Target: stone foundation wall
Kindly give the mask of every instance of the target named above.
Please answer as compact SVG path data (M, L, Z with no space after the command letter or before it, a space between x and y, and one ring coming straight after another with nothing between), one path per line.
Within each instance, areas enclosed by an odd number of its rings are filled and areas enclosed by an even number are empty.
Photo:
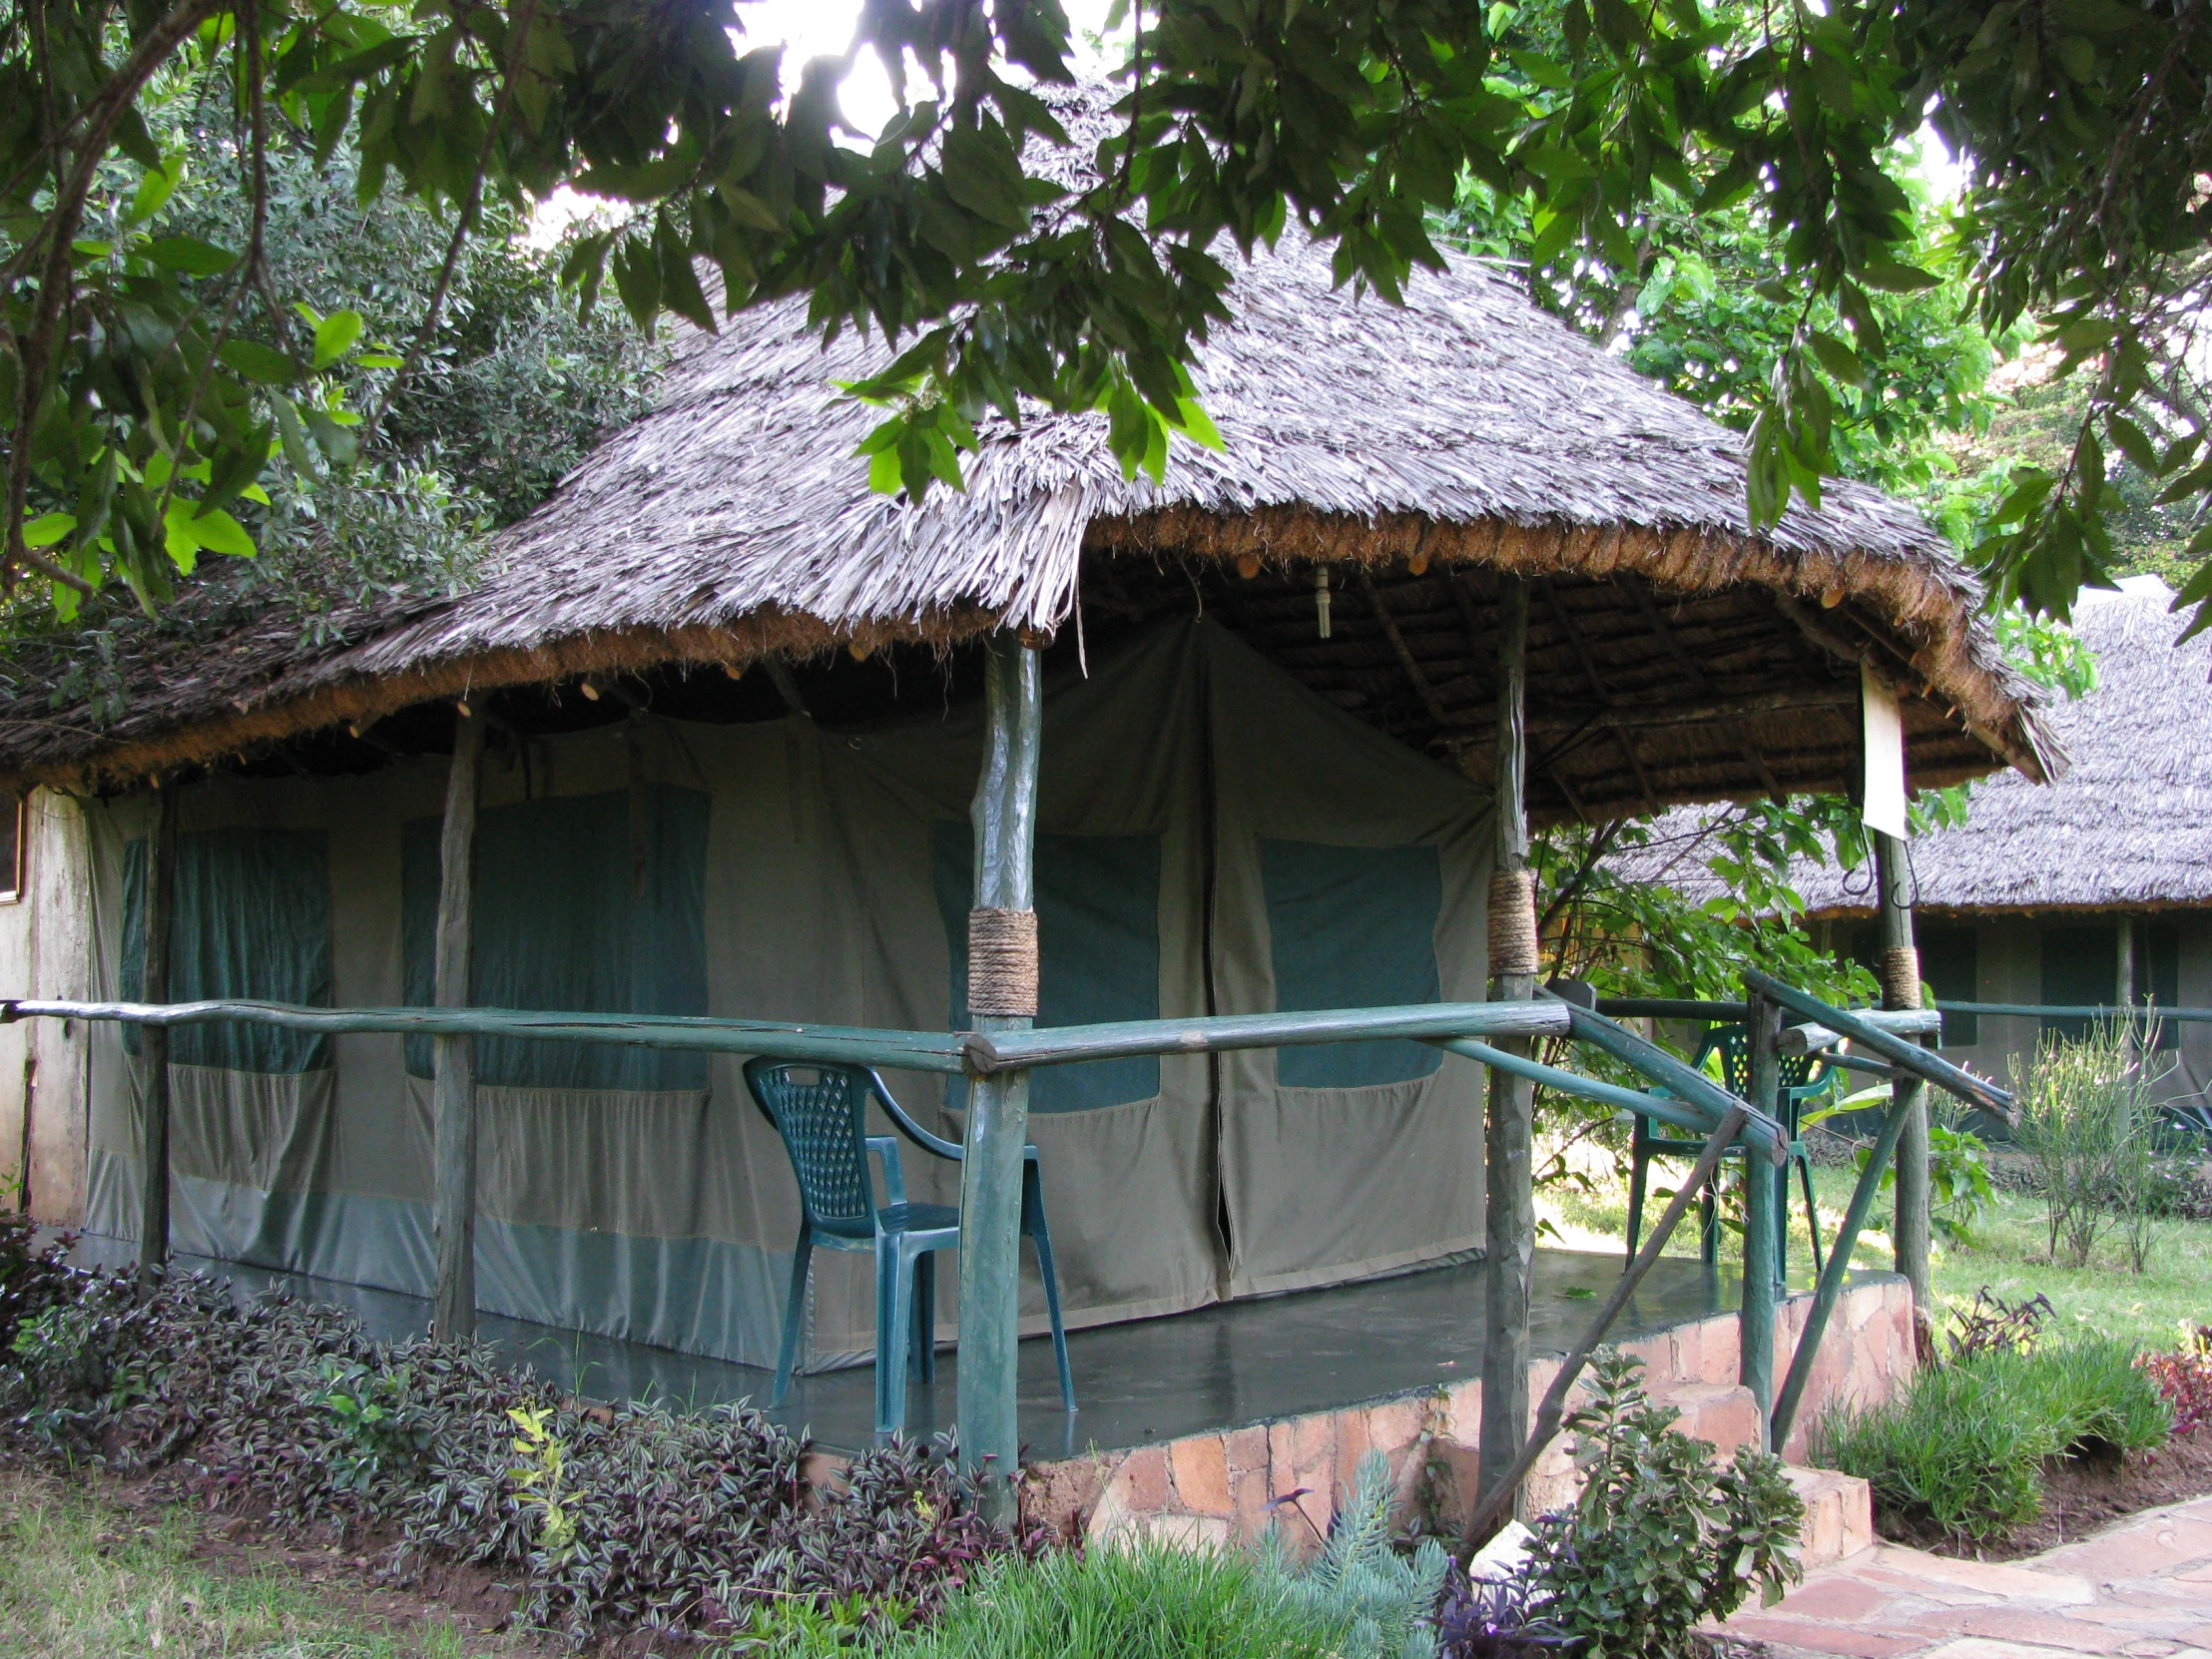
M1137 1532L1187 1544L1255 1540L1279 1517L1296 1541L1310 1546L1324 1535L1366 1452L1380 1448L1388 1459L1400 1525L1421 1518L1431 1530L1454 1532L1476 1496L1480 1380L1466 1378L1433 1390L1306 1416L1224 1429L1143 1447L1033 1465L1024 1476L1026 1513L1094 1543ZM1833 1315L1784 1457L1802 1462L1808 1428L1830 1402L1884 1400L1914 1373L1916 1356L1910 1289L1902 1279L1885 1275L1846 1291ZM1621 1347L1643 1360L1652 1395L1680 1407L1683 1431L1712 1442L1724 1455L1757 1436L1758 1418L1752 1395L1738 1383L1739 1323L1733 1313L1669 1329ZM1529 1485L1534 1512L1559 1507L1573 1495L1573 1472L1564 1435L1540 1460ZM1780 1385L1813 1299L1808 1293L1777 1308L1776 1384ZM1555 1358L1530 1367L1531 1407L1557 1374Z

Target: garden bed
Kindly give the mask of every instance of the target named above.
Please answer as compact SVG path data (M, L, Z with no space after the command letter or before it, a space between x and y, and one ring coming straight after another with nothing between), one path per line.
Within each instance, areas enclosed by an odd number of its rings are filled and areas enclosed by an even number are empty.
M1974 1541L1878 1511L1876 1525L1883 1539L1958 1558L1997 1561L2017 1560L2086 1537L2120 1517L2212 1494L2212 1428L2201 1428L2151 1452L2130 1454L2099 1451L2049 1458L2043 1464L2043 1506L2040 1515L1997 1538Z

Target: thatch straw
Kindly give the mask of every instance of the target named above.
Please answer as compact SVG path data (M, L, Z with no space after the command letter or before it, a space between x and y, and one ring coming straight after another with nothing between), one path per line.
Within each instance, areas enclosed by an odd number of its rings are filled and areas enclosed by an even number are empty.
M953 641L1002 625L1050 636L1071 617L1084 563L1163 551L1204 560L1433 561L1595 577L1634 572L1668 593L1715 593L1748 584L1803 604L1788 623L1832 653L1874 652L1904 690L1974 734L1968 772L2005 760L2036 777L2052 769L2028 696L1974 616L1979 590L1933 531L1909 509L1857 484L1831 484L1818 513L1795 507L1771 531L1754 535L1747 520L1743 441L1541 313L1504 277L1466 260L1411 280L1403 307L1334 286L1326 250L1287 243L1239 270L1231 301L1237 320L1208 343L1196 377L1227 452L1175 443L1164 482L1126 481L1108 450L1104 416L1037 414L1020 426L986 423L964 495L938 489L921 505L872 493L851 449L879 416L834 389L883 362L884 344L849 334L824 350L794 302L682 339L659 409L606 441L539 511L496 537L474 592L412 613L361 619L361 642L336 650L205 649L143 669L148 693L99 738L39 707L0 708L0 775L114 784L455 692L607 669L803 654L835 642ZM1069 123L1090 142L1109 130L1102 102L1075 99Z
M1936 911L2147 910L2212 903L2212 697L2200 652L2174 649L2185 619L2169 613L2170 591L2154 577L2128 579L2121 594L2084 592L2074 625L2096 660L2096 687L2084 700L2059 703L2045 715L2073 764L2061 782L2042 788L2015 774L1998 774L1973 788L1965 825L1917 837L1910 848L1916 907ZM1615 868L1635 880L1663 881L1694 900L1714 897L1723 889L1702 862L1696 833L1706 815L1687 810L1668 814L1654 829L1654 847L1612 859ZM1788 877L1815 918L1873 915L1871 876L1798 861Z

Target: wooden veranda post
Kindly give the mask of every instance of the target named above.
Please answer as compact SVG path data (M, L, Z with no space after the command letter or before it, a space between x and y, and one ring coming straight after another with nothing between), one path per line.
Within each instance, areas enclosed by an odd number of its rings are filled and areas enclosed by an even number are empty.
M1930 1154L1926 1083L1903 1075L1896 1080L1894 1110L1904 1113L1897 1149L1895 1268L1912 1286L1917 1319L1925 1324L1930 1316ZM1870 830L1876 856L1882 950L1880 976L1885 1009L1919 1009L1922 979L1915 937L1910 875L1905 842L1882 831Z
M1018 1068L970 1078L962 1177L956 1412L961 1457L976 1477L984 1515L1001 1525L1015 1519L1018 1458L1017 1388L1020 1211L1030 1074ZM1036 1013L1038 960L1034 888L1034 842L1041 736L1041 666L1038 652L1004 631L990 639L986 670L986 751L971 810L974 844L974 896L968 930L968 1012L973 1028L982 1033L1028 1030ZM906 1357L877 1355L876 1364L906 1364Z
M163 1024L142 1025L140 1051L146 1081L142 1130L143 1171L139 1279L142 1288L152 1289L168 1259L171 1228L170 1077L170 1029ZM153 1005L170 1001L178 832L175 786L154 790L155 819L148 837L145 870L143 1000Z
M434 1036L434 1224L437 1247L435 1321L439 1338L458 1341L474 1337L476 1310L473 1237L477 1164L477 1132L472 1035ZM434 998L438 1008L461 1008L469 1005L472 910L472 851L486 719L463 711L457 717L440 839L440 885L436 927Z
M1777 1276L1783 1192L1788 1170L1787 1161L1778 1172L1747 1150L1742 1163L1746 1198L1740 1319L1739 1382L1754 1395L1763 1442L1770 1431L1775 1397L1774 1382L1775 1309L1780 1289ZM1782 1008L1754 990L1747 992L1747 1014L1750 1103L1761 1111L1773 1112L1779 1095Z
M1479 1445L1482 1484L1490 1488L1516 1463L1529 1432L1528 1320L1534 1237L1532 1182L1533 1082L1493 1066L1488 1075L1485 1146L1485 1318ZM1500 590L1493 871L1488 895L1489 999L1526 1002L1534 997L1538 957L1525 797L1525 714L1528 590L1520 578L1506 576ZM1532 1039L1504 1037L1496 1046L1524 1058L1533 1052Z

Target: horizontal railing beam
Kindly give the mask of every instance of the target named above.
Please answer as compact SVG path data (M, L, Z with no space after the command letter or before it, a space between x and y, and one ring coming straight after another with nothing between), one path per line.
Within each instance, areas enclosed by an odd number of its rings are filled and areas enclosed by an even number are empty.
M1322 1010L1125 1022L1084 1026L1045 1027L1023 1032L967 1033L960 1038L969 1071L985 1076L1004 1070L1149 1054L1191 1053L1396 1038L1428 1040L1489 1035L1564 1035L1570 1026L1562 1004L1485 1002L1425 1004L1392 1008Z
M1686 1062L1596 1011L1560 1002L1569 1012L1572 1037L1592 1044L1655 1082L1701 1114L1699 1126L1709 1133L1731 1109L1741 1108L1748 1114L1743 1139L1779 1168L1787 1164L1788 1139L1776 1119L1742 1101Z
M2011 1092L1966 1072L1928 1049L1908 1041L1858 1015L1831 1007L1813 996L1757 969L1746 969L1746 983L1792 1011L1832 1029L1898 1067L2009 1121L2015 1113Z
M1596 999L1596 1011L1613 1019L1648 1018L1716 1022L1741 1022L1748 1017L1747 1004L1737 1001L1623 997ZM1955 1008L1973 1012L1974 1005L1943 1002L1933 1008L1906 1010L1853 1009L1859 1019L1895 1034L1926 1035L1940 1033L1940 1010Z
M946 1073L961 1071L959 1035L678 1016L576 1012L529 1012L503 1009L323 1008L248 1000L153 1004L13 999L0 1003L0 1023L27 1017L60 1017L169 1027L229 1020L323 1034L381 1033L499 1037L758 1054L789 1060L853 1063Z
M1653 1096L1529 1059L1472 1038L1439 1039L1435 1045L1462 1056L1514 1074L1555 1091L1638 1113L1687 1131L1710 1133L1712 1128L1701 1113L1679 1101Z
M2155 1019L2162 1022L2212 1022L2212 1008L2167 1006L2158 1004L2120 1005L2046 1005L1939 1000L1935 1006L1943 1012L2002 1017L2070 1018L2083 1019Z

